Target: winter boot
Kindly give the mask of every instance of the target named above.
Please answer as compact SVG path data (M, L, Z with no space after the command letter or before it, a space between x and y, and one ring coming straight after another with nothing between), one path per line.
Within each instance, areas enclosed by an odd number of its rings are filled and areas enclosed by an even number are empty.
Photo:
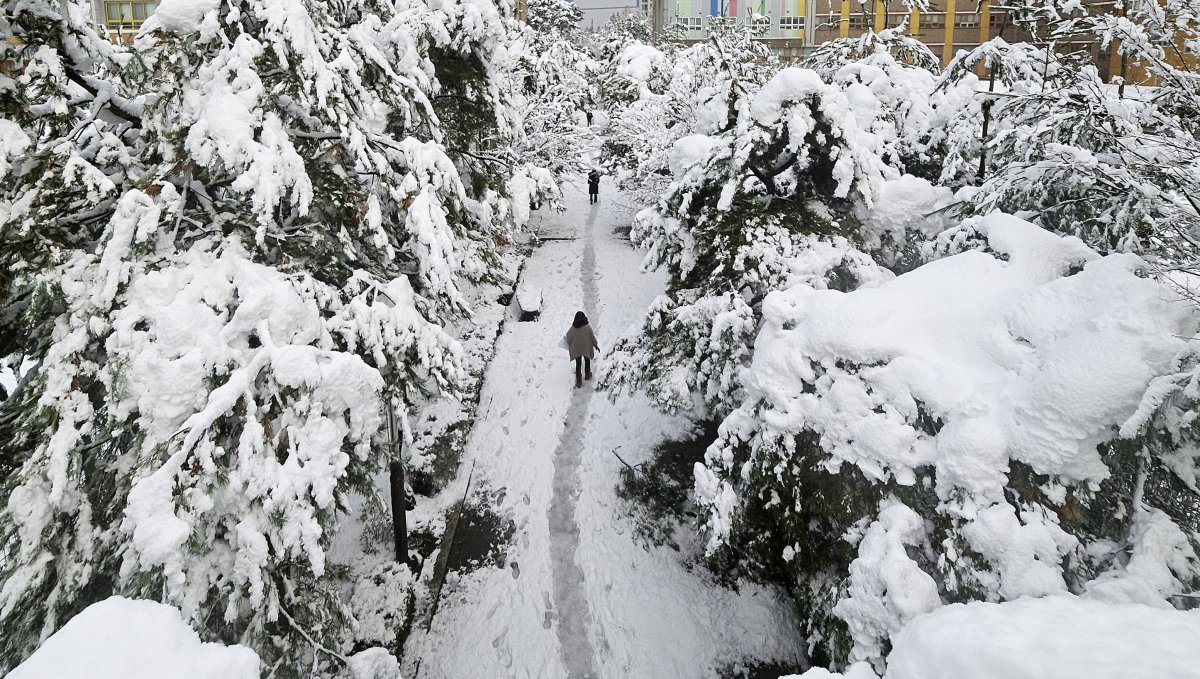
M590 369L586 371L585 375L585 379L589 381L593 379L593 375Z
M583 378L579 375L581 374L576 373L576 377L575 388L582 388L583 386Z

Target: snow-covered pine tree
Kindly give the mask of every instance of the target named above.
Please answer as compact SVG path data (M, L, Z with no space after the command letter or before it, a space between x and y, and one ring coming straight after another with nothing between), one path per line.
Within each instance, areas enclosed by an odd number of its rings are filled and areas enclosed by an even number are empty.
M669 155L675 141L697 132L698 127L708 130L710 126L700 115L710 107L704 106L711 96L720 96L728 86L726 69L732 64L755 63L756 67L740 76L763 82L779 68L778 61L766 46L751 39L752 31L745 27L711 31L710 39L682 50L663 54L670 64L669 80L660 94L642 87L639 97L631 101L617 101L609 112L610 122L602 149L602 162L624 190L645 198L642 204L651 204L661 195L670 179ZM725 111L716 111L719 116L727 115Z
M601 61L610 61L628 45L635 42L649 45L654 41L653 24L648 13L639 10L614 13L596 32L594 37L597 53L593 55Z
M19 366L23 357L44 353L52 328L30 323L29 308L47 300L37 295L32 277L63 262L73 248L91 247L100 236L121 188L140 177L127 149L136 143L141 102L127 99L118 76L126 54L96 34L88 24L90 9L84 2L5 2L0 19L0 243L0 354ZM0 414L0 439L14 442L12 446L0 446L0 478L7 479L21 461L18 440L23 437L12 414L17 404L11 401ZM28 390L18 395L28 400Z
M857 38L831 40L818 47L804 63L820 74L824 80L843 90L851 99L869 90L868 100L874 98L879 104L874 113L874 121L866 127L879 136L885 161L905 173L925 177L941 165L941 159L930 152L930 131L939 129L937 109L944 106L945 94L935 91L939 60L923 43L905 34L902 26L877 33L869 31Z
M590 141L590 133L580 125L585 119L585 110L597 108L591 82L596 65L583 48L579 23L583 13L575 5L564 0L537 0L526 4L527 28L522 35L526 48L516 50L509 77L513 83L520 83L520 90L515 95L525 133L510 150L520 162L549 170L556 179L583 171L584 150Z
M562 0L525 0L526 24L535 32L536 39L543 42L549 42L568 39L577 45L581 45L580 27L583 17L582 10L573 3Z
M760 86L754 79L755 63L742 60L725 60L721 85L709 93L697 117L704 122L698 134L679 139L671 152L672 183L658 204L638 214L631 234L635 243L649 250L645 266L665 269L669 276L668 291L651 305L639 334L621 339L611 353L612 368L602 380L613 390L644 389L664 411L689 412L698 407L701 416L720 421L741 399L740 371L750 359L763 296L787 282L803 280L814 286L854 287L860 280L880 274L872 259L861 251L886 247L891 235L861 231L851 213L856 203L870 204L874 191L887 173L875 136L858 126L853 102L809 70L786 68Z
M493 276L492 237L528 211L528 178L489 154L520 128L493 65L510 40L508 6L473 0L455 3L283 0L164 0L128 54L113 50L123 81L105 80L107 62L81 63L87 3L19 3L25 12L7 12L5 28L38 50L21 75L44 89L5 87L5 111L25 133L6 122L4 253L54 253L5 272L6 334L18 323L30 337L4 346L36 365L0 413L11 436L0 444L20 469L5 482L0 520L0 614L4 663L16 662L82 607L113 592L171 602L207 637L253 646L278 677L338 665L353 644L351 616L326 563L326 548L350 492L369 494L387 452L378 437L388 409L400 417L432 394L455 389L460 375L458 346L439 325L468 311L459 283ZM72 133L86 152L42 144L54 138L33 131ZM27 146L34 161L13 164Z
M935 114L925 127L912 131L922 139L921 152L928 162L922 176L936 183L956 189L978 183L980 160L984 150L983 123L985 116L989 118L990 138L995 136L994 111L985 112L998 96L1020 95L1043 90L1045 79L1058 79L1062 64L1052 51L1029 43L1009 43L1001 38L993 38L968 53L957 56L939 77L933 99ZM983 82L977 77L976 70L981 62L988 64L988 78Z
M1097 15L1089 8L1036 2L1016 9L1016 15L1048 49L994 40L958 57L944 75L943 86L954 88L976 77L970 72L981 62L990 74L973 103L967 104L944 130L956 130L959 143L949 146L942 181L963 181L980 184L967 203L971 213L984 214L996 210L1034 215L1038 224L1059 232L1077 235L1100 251L1137 251L1168 262L1195 260L1200 226L1200 181L1193 169L1200 157L1195 121L1200 108L1200 86L1194 73L1173 66L1163 51L1178 42L1181 61L1194 61L1199 48L1190 38L1199 30L1187 3L1172 4L1164 11L1182 23L1161 43L1145 35L1161 17L1135 2L1129 9L1134 15L1121 18ZM1149 89L1105 84L1089 52L1063 54L1052 46L1079 36L1105 43L1128 35L1120 50L1143 54L1157 85ZM963 132L987 117L990 132L973 144ZM1139 6L1146 15L1135 20Z

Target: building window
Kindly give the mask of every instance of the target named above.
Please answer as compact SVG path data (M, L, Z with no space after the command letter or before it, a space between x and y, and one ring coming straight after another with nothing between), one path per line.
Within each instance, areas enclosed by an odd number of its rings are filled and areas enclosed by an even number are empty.
M137 30L147 18L152 15L158 4L157 0L153 1L135 0L105 0L103 4L105 25L111 30L119 30L126 29Z
M682 30L692 32L697 31L701 31L703 27L703 21L702 17L677 17L677 24Z
M967 13L955 12L955 28L967 28L978 27L980 19L978 14L974 13Z
M780 30L789 31L803 31L805 24L805 17L801 16L781 16L779 19L779 26Z

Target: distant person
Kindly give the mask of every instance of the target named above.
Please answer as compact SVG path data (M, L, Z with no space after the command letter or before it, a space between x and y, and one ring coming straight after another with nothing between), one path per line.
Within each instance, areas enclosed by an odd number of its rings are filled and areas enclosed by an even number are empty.
M593 112L590 108L585 110L586 123L588 127L593 126L593 121L594 117Z
M594 169L589 172L588 177L589 201L593 205L598 202L598 193L600 182L600 172Z
M570 360L575 361L576 388L582 388L584 379L591 380L592 376L591 362L594 357L594 351L599 348L595 336L583 311L578 311L575 316L571 327L563 338L563 342L569 352ZM582 373L581 368L587 372Z

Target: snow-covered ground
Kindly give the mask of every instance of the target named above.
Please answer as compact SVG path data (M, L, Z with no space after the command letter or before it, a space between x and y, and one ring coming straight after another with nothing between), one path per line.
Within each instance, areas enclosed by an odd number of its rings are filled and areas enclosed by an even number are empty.
M606 178L598 205L590 206L578 185L565 188L566 214L541 214L543 243L526 264L521 285L542 291L540 321L507 324L488 372L464 470L473 469L468 494L516 526L503 563L449 575L428 633L419 620L404 652L407 679L483 677L715 677L718 669L748 659L799 664L803 653L786 598L775 591L747 584L736 592L719 585L701 569L689 569L681 554L667 547L646 547L636 539L616 491L621 465L613 450L632 464L648 458L657 442L686 433L690 423L658 414L640 396L611 402L588 382L580 391L573 388L573 366L558 344L576 309L588 313L602 348L595 369L604 371L604 349L639 317L641 309L663 288L659 275L640 273L641 257L615 231L630 221Z

